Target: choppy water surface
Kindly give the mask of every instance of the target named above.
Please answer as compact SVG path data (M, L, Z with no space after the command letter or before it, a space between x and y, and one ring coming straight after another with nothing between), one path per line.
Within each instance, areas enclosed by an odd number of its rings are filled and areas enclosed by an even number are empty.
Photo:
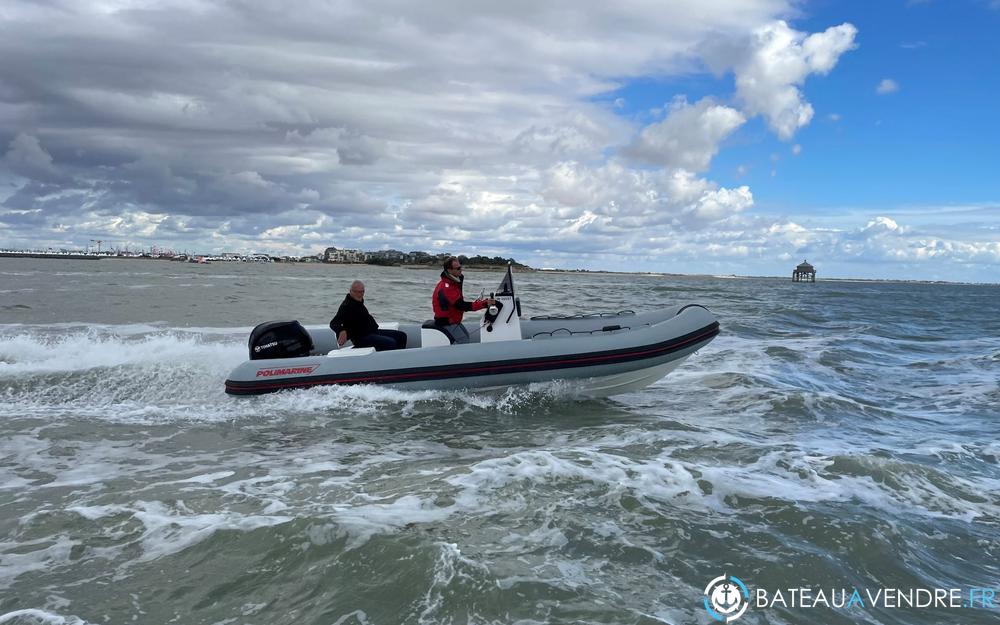
M516 278L526 314L636 310L682 302L703 303L719 316L723 334L666 379L641 392L599 401L574 399L571 383L515 390L499 397L462 393L408 393L378 388L320 389L239 399L223 394L225 374L245 357L245 337L254 322L282 318L325 324L355 276L367 280L369 309L380 319L426 319L436 271L296 265L192 265L153 261L71 261L0 259L0 623L210 623L311 624L477 623L711 623L701 601L706 583L721 574L737 575L752 588L1000 587L1000 389L1000 287L990 286L828 282L575 274L520 274ZM739 623L997 623L1000 610L778 608L750 608ZM501 274L471 272L467 292L495 288Z

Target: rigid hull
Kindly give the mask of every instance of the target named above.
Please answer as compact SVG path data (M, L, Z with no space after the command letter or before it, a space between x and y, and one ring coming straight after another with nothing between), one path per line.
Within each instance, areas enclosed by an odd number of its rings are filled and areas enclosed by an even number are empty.
M429 346L428 331L417 324L398 324L408 337L407 349L379 352L368 349L337 349L335 335L326 327L307 327L315 348L309 356L264 360L249 360L237 367L226 381L226 392L237 396L327 385L378 384L413 390L493 389L556 380L577 380L581 395L604 396L630 391L655 382L716 336L720 326L712 313L699 305L686 305L640 314L626 313L564 317L535 318L519 321L520 339L492 342L483 325L472 331L472 343Z

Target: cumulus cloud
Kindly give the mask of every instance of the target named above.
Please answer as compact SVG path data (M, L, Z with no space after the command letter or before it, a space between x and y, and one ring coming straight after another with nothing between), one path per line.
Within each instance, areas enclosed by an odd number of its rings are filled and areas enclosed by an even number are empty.
M887 234L901 234L907 231L905 228L900 226L896 221L888 217L878 216L866 224L860 231L867 236L881 236Z
M880 81L876 88L876 94L883 95L894 93L898 91L900 87L898 83L893 79L885 78Z
M662 225L693 228L704 222L719 219L742 211L753 205L753 198L748 186L743 186L733 189L723 188L684 169L650 171L629 169L619 161L613 161L596 168L576 163L563 163L547 171L542 195L545 200L562 206L555 214L575 219L584 211L613 218L605 232Z
M783 140L791 139L798 130L810 122L814 114L813 106L805 100L802 89L807 78L814 74L824 75L830 72L844 53L855 48L856 27L848 23L831 27L820 33L808 34L792 29L786 22L778 20L758 27L744 40L714 42L705 49L706 59L716 71L724 71L731 68L735 75L738 98L747 114L763 116L770 127Z
M29 134L20 133L11 140L6 153L3 158L3 162L10 172L34 180L56 180L61 177L53 163L53 158L41 145L38 138Z
M203 250L236 249L304 253L328 246L500 252L540 263L558 258L576 266L639 260L655 270L663 258L770 260L790 250L835 249L844 241L908 241L919 233L844 228L836 232L753 216L754 195L749 186L719 184L709 172L720 150L753 116L760 116L778 137L789 141L815 115L804 91L809 78L828 73L855 44L856 30L850 23L807 34L776 18L794 13L792 0L748 0L593 3L565 1L495 6L304 0L293 12L277 2L242 4L173 0L88 3L8 1L0 22L0 179L14 185L0 196L0 225L7 241L113 239ZM734 76L735 91L691 101L664 92L662 116L637 122L616 90L634 79L688 75L705 67Z
M864 226L844 233L837 241L838 251L843 255L870 261L917 264L933 261L940 266L946 264L964 267L961 271L964 277L969 277L969 271L975 265L986 266L1000 262L1000 240L964 241L956 238L949 228L942 229L926 227L917 228L901 224L894 219L878 215Z
M807 218L803 220L743 213L733 215L713 225L713 230L692 232L682 237L669 232L651 237L650 243L657 252L671 255L674 268L708 267L727 274L738 266L740 274L763 275L785 274L805 257L826 277L913 278L932 271L966 280L995 281L995 264L1000 261L1000 241L997 237L997 216L982 210L968 212L966 217L976 219L965 227L979 233L978 239L962 239L964 232L956 232L953 213L949 224L939 220L940 211L906 215L916 223L903 223L900 217L832 214L827 223ZM983 234L983 230L993 232L992 236Z
M647 126L624 152L628 156L650 163L676 169L683 169L696 172L708 169L711 161L718 151L720 142L745 123L746 117L735 109L715 103L710 97L690 106L685 99L680 98L671 105L669 114L663 121Z

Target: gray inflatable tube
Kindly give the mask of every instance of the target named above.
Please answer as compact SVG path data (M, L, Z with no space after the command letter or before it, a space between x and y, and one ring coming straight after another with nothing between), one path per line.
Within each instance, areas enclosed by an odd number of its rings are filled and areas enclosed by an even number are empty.
M710 310L692 303L639 314L628 311L617 313L521 319L511 290L510 297L496 296L502 304L499 315L486 315L475 328L475 322L465 321L473 339L467 344L450 344L447 337L429 324L385 324L407 333L407 349L377 352L370 348L338 347L333 332L327 327L306 327L314 345L309 355L301 357L245 361L234 370L224 384L227 394L249 395L326 385L382 384L409 390L498 389L537 382L572 380L582 396L607 396L636 390L659 380L696 351L708 344L719 333L719 324Z

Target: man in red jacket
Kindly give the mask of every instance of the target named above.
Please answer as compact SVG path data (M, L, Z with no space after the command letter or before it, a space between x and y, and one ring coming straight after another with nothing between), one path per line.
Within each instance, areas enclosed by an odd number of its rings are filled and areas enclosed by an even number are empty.
M462 265L456 257L449 257L444 263L440 281L435 287L432 297L435 325L443 330L454 343L467 343L471 340L468 331L462 324L464 312L482 310L496 301L486 298L476 300L470 303L464 300L462 290L464 280Z

